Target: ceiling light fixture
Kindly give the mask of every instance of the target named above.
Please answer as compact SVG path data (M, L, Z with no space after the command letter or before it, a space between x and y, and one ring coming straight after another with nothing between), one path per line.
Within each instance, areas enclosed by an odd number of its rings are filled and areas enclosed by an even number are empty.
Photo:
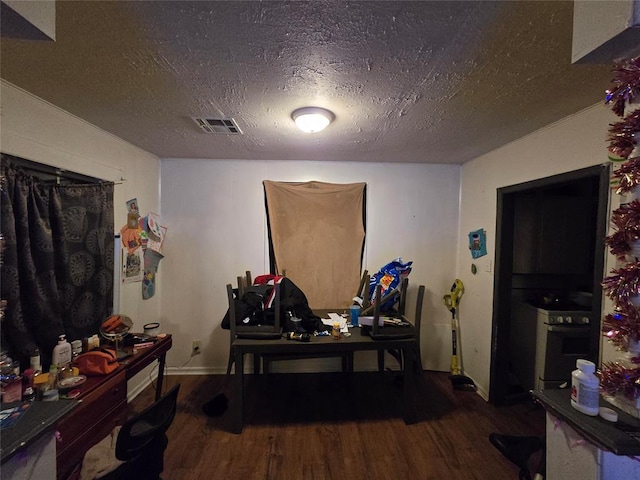
M330 111L326 109L318 107L304 107L296 110L292 113L292 117L299 129L308 133L315 133L324 129L335 119L335 115Z

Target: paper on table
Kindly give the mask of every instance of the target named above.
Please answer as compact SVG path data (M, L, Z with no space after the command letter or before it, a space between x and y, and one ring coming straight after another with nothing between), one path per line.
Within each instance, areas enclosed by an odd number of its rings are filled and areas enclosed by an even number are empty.
M340 324L340 329L342 330L346 328L346 318L345 318L340 315L336 313L328 313L329 319L322 319L323 324L330 326L333 326L334 323L337 322Z
M371 326L373 325L373 321L374 317L372 316L360 316L358 319L360 325ZM386 317L380 316L378 320L378 324L380 327L384 326L384 322L385 318Z

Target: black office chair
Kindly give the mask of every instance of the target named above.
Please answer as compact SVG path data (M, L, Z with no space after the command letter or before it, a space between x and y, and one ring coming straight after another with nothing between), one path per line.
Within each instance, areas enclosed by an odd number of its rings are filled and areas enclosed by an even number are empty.
M158 480L164 468L163 460L164 452L168 444L166 433L175 416L177 407L177 398L180 385L179 383L157 401L127 421L120 429L116 444L116 459L126 462L100 479L105 480Z

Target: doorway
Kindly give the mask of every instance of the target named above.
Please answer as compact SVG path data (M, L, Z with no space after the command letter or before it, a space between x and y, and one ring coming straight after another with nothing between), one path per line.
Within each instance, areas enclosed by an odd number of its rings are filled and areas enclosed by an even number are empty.
M513 368L514 315L518 315L517 304L555 296L564 300L574 295L581 294L589 297L588 315L591 320L586 342L586 358L597 363L599 355L601 337L600 324L602 305L602 283L605 266L605 238L607 230L610 171L610 164L604 164L497 189L497 202L496 249L492 330L492 350L489 401L497 406L512 403L529 395L514 381ZM535 333L516 338L525 345L519 351L535 352L538 347Z

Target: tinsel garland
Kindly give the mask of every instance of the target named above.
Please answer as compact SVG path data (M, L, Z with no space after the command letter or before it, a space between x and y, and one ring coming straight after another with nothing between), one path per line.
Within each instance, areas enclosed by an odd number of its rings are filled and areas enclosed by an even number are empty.
M605 316L602 325L602 331L607 338L616 346L624 350L628 350L630 338L640 338L640 313L637 308L627 305L623 305L616 308L616 312Z
M640 132L640 109L637 109L626 116L623 120L610 125L609 134L607 138L609 142L609 151L614 154L624 159L628 159L636 145L636 141L634 137L635 133Z
M630 244L640 239L640 200L636 200L622 205L612 213L611 222L617 231L613 234L605 238L605 242L610 248L611 254L618 256L626 254L631 248Z
M606 103L611 104L613 112L624 120L610 125L608 140L611 153L628 160L614 172L613 177L619 179L617 193L621 194L629 191L640 184L640 157L633 151L637 146L636 135L640 130L640 108L625 116L625 108L640 97L640 56L617 65L614 70L613 88L607 91ZM605 316L602 325L602 331L612 343L623 350L629 350L629 343L640 341L640 309L631 303L631 299L638 296L640 292L640 262L637 261L614 270L602 282L604 292L609 296L616 306L614 313ZM617 231L605 240L613 255L620 256L630 250L630 243L638 240L640 231L640 204L635 200L612 212L611 220ZM640 368L616 362L606 362L599 373L601 390L612 395L621 395L630 400L635 401L640 397ZM640 357L631 358L632 364L640 366Z
M612 275L605 277L602 283L603 289L606 295L615 303L619 305L633 306L629 297L636 297L640 292L640 263L636 262L611 271Z
M640 157L635 157L630 159L613 172L613 177L619 179L619 185L615 193L621 194L631 190L640 184Z
M618 362L606 362L600 373L600 386L602 390L611 395L622 395L628 399L634 401L640 397L640 368L628 368Z
M621 117L624 115L625 106L640 95L640 56L617 65L614 69L614 79L612 80L614 87L606 91L606 104L612 104L612 109L615 114Z

